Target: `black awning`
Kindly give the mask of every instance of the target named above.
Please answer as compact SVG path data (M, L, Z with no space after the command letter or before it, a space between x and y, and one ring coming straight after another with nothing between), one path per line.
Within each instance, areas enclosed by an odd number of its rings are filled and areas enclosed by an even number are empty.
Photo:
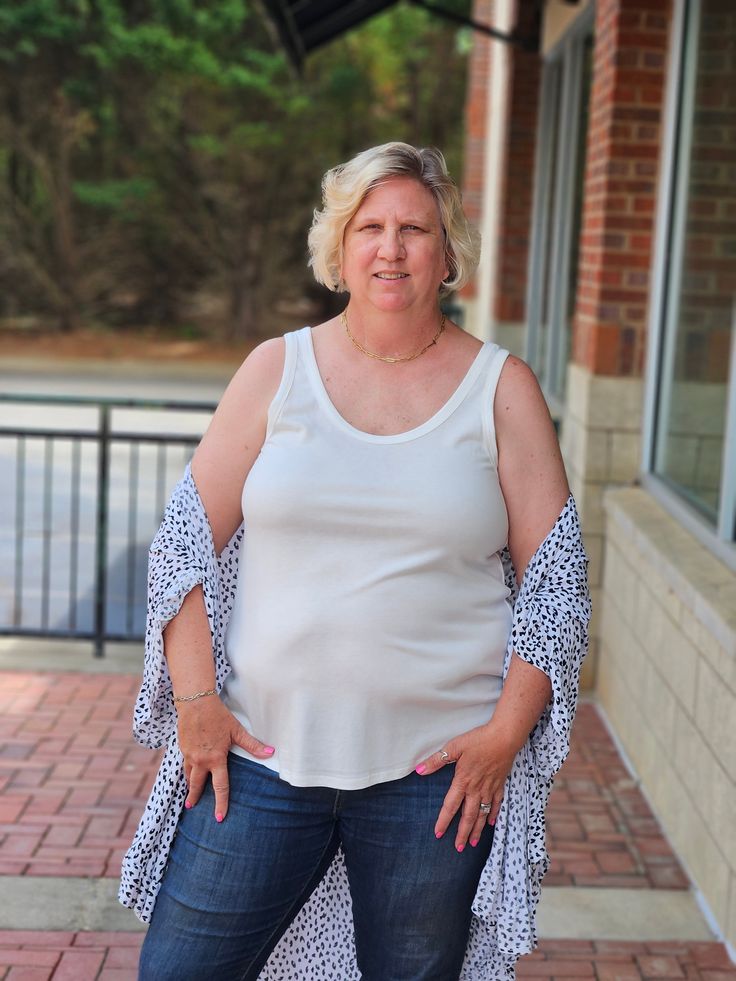
M342 34L378 13L394 5L398 0L299 0L262 0L267 15L276 29L288 56L293 63L300 67L308 53Z
M261 0L267 18L275 29L280 41L292 63L300 69L307 54L380 12L394 5L398 0L297 0ZM532 14L532 22L523 35L518 30L506 35L488 26L458 15L432 0L408 0L413 4L437 16L445 18L459 25L464 25L496 39L518 45L527 50L538 51L541 0L522 0L521 8Z

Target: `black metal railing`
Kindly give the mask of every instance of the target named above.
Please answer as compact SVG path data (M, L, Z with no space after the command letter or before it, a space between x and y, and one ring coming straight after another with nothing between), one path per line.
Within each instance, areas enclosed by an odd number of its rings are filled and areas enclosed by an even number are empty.
M103 656L105 642L142 640L145 625L147 551L171 490L193 452L216 404L209 402L0 394L0 635L33 636L92 640L95 657ZM176 431L182 421L197 432L162 431L164 423ZM29 424L32 415L41 415L43 426ZM199 416L198 425L186 416Z

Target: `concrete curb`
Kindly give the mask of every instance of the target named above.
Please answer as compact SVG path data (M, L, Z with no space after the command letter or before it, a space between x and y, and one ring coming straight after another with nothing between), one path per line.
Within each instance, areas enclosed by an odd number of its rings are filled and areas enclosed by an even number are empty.
M538 931L540 939L652 941L664 940L693 941L711 941L715 940L704 919L691 892L683 890L665 890L550 887L543 890L538 919ZM117 901L118 879L96 879L73 877L5 876L0 879L0 930L81 931L144 931L147 927L139 921L133 912L121 906Z

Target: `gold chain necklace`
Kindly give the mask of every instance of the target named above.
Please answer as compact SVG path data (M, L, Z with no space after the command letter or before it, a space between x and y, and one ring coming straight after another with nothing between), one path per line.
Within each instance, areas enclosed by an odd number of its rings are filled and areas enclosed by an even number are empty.
M351 341L356 348L364 354L372 358L388 363L400 363L412 361L420 356L437 343L438 339L444 331L446 318L444 313L442 314L440 324L438 329L432 340L417 352L413 354L403 357L391 357L383 356L369 351L359 343L349 329L346 309L341 313L341 320Z

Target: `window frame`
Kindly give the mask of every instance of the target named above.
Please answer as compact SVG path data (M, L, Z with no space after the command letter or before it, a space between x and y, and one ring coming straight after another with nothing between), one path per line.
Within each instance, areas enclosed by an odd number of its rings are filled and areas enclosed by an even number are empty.
M570 295L570 265L572 254L573 213L576 197L574 160L579 138L583 69L586 41L594 34L595 6L592 2L574 21L561 39L545 54L540 83L530 249L527 269L525 358L538 376L543 392L553 414L562 414L567 363L566 334ZM543 363L541 355L541 311L547 303L547 344ZM556 151L553 187L551 163L553 146ZM547 282L551 284L547 297L542 296ZM559 115L552 111L559 98Z
M670 401L668 394L672 383L672 360L674 356L677 303L668 302L669 297L680 295L686 209L683 205L688 191L697 60L702 7L700 0L675 0L670 45L664 115L664 131L659 178L660 191L657 208L647 341L647 361L644 382L641 483L686 529L730 568L736 570L736 301L734 305L733 325L734 335L731 343L718 520L715 526L664 477L656 472L660 413Z

